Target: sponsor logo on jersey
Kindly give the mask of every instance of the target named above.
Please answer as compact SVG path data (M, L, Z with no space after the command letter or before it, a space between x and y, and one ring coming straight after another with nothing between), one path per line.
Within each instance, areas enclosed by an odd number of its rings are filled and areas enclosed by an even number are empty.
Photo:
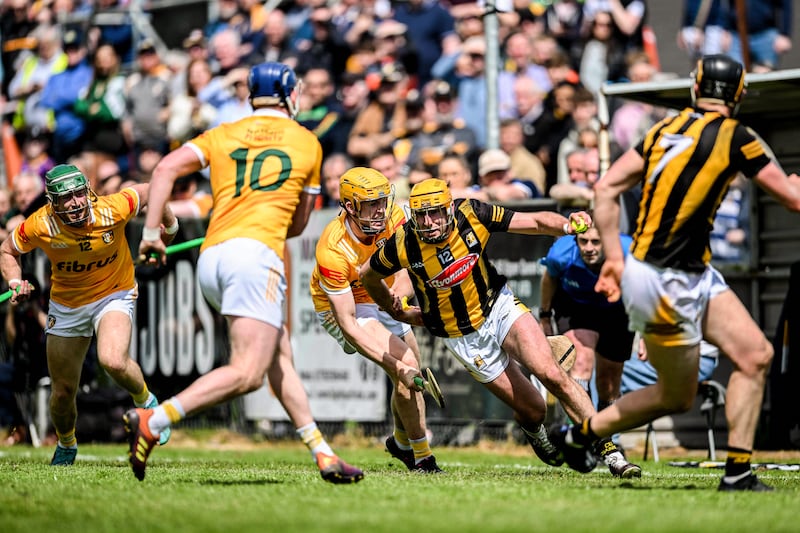
M478 241L476 237L472 231L470 231L466 236L465 240L468 247L471 248L477 245Z
M114 240L114 234L113 230L109 230L109 231L103 233L102 235L102 239L105 244L111 244Z
M479 254L473 253L455 261L427 282L428 286L438 289L447 289L458 285L464 281L469 275L479 259Z
M62 241L51 241L50 246L52 248L58 249L62 249L69 248L69 244Z
M86 263L82 263L76 260L70 262L66 261L61 261L56 264L56 268L58 271L78 273L87 272L105 267L115 261L117 257L117 252L114 252L114 254L101 260L93 261Z

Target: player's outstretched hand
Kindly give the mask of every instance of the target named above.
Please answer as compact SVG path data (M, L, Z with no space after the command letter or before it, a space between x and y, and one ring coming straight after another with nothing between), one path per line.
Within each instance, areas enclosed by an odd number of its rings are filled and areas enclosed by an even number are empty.
M606 296L609 302L615 302L619 300L621 296L621 279L624 266L624 261L611 260L607 259L603 265L597 282L595 286L595 291Z

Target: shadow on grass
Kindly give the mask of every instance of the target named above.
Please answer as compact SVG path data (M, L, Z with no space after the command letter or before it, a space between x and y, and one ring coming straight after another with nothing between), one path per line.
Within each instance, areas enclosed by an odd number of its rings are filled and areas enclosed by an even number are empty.
M198 482L202 485L221 486L249 486L272 485L283 484L285 481L273 479L252 479L230 480L219 480L209 479ZM194 479L191 483L197 483Z
M682 491L689 490L698 490L707 491L712 490L708 486L704 486L693 484L680 485L678 484L666 486L645 486L631 482L622 482L617 488L621 489L642 491L651 490L678 490Z

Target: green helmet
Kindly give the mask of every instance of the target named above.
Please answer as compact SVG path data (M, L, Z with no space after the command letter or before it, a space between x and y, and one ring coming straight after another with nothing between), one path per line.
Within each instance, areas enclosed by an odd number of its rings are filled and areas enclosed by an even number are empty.
M45 182L46 195L51 205L53 212L61 217L64 222L71 225L80 225L89 218L91 210L91 199L89 183L86 177L76 166L63 164L56 166L45 174ZM82 195L86 196L87 204L67 209L59 209L59 198L66 195ZM70 215L83 212L79 219L73 219Z

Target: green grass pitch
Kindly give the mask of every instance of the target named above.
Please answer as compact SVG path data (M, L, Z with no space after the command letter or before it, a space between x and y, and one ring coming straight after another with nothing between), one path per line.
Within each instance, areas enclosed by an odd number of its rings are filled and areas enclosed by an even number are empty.
M430 476L409 473L375 441L362 446L336 445L339 455L365 470L366 478L358 485L336 486L323 482L307 451L298 442L260 445L252 449L198 449L178 443L154 450L144 483L136 480L128 467L125 445L81 445L76 465L69 467L49 467L52 448L34 449L23 445L0 449L0 529L3 533L74 532L350 532L594 532L800 532L797 515L800 504L800 472L760 471L759 476L778 490L774 493L717 493L716 488L721 470L676 468L664 462L643 462L643 478L626 482L612 478L604 467L586 475L546 466L528 450L436 447L437 459L447 474ZM760 462L769 458L766 454L755 457Z

